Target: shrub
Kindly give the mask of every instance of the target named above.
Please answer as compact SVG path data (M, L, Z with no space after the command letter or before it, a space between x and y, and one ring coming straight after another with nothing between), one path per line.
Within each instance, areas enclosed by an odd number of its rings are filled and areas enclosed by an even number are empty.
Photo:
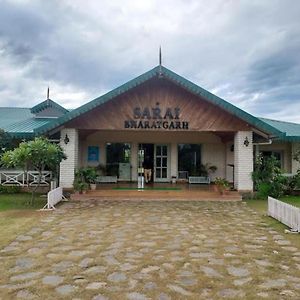
M279 163L274 156L263 158L262 155L258 155L255 161L254 172L252 173L252 177L254 184L255 189L258 193L258 197L262 198L266 198L267 196L278 197L282 196L286 190L287 180L282 174L282 172Z
M19 186L8 186L0 185L0 194L11 194L20 193L21 191L21 187Z

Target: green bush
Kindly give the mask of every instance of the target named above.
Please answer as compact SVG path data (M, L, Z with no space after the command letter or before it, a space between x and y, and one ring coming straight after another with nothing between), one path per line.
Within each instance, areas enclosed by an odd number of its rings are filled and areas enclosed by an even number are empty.
M0 185L0 194L11 194L20 193L21 191L21 187L19 186L8 186Z
M282 174L279 162L277 160L274 156L264 158L260 155L256 157L254 171L252 174L252 178L254 183L254 187L257 192L259 198L267 198L267 196L278 197L282 196L286 190L287 184L287 179Z

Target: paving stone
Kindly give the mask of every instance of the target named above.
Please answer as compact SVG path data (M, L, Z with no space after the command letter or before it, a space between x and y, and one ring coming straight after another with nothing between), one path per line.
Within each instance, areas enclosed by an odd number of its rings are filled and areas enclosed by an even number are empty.
M208 252L206 253L192 253L188 254L191 256L189 257L196 258L206 258L214 256L212 255L214 254Z
M94 300L108 300L108 298L103 295L99 294L95 296L91 299Z
M204 274L207 276L213 278L222 278L223 276L217 271L210 267L203 266L199 268L204 272Z
M152 272L157 271L161 268L157 266L149 266L147 267L142 269L141 272L142 273L148 273Z
M161 293L159 294L157 299L160 300L171 300L171 297L164 293Z
M42 283L46 285L56 286L62 283L63 281L63 277L56 275L50 275L43 277L42 282Z
M32 272L28 273L25 273L13 276L9 279L12 281L21 281L33 279L38 277L43 273L39 272Z
M83 273L88 274L102 274L106 272L107 268L108 267L100 266L95 266L91 267L85 270Z
M89 283L86 287L86 289L91 290L96 290L104 287L108 284L105 282L91 282L93 283Z
M282 240L284 239L280 240L276 240L275 242L279 245L289 245L292 243L290 241L286 240Z
M245 294L244 292L238 290L232 289L222 289L222 290L218 292L218 295L223 298L235 298L233 299L239 298L243 298Z
M188 291L177 285L171 284L167 285L167 287L171 290L184 296L191 296L192 294L192 293Z
M33 299L37 297L34 294L27 290L21 290L17 293L16 298L19 299Z
M152 290L157 289L157 284L153 282L149 282L144 285L144 289L148 290Z
M249 275L250 273L247 269L243 268L239 268L231 266L232 267L227 267L227 270L230 275L238 277L244 277Z
M84 258L79 264L80 267L83 268L87 268L92 264L94 260L91 258Z
M283 296L294 298L295 296L295 292L294 292L291 290L282 290L281 292L280 290L280 295Z
M17 237L16 240L19 241L28 241L33 239L32 236L28 235L21 235Z
M63 296L65 296L69 295L75 291L75 287L71 285L64 285L57 287L55 290L57 293Z
M256 294L258 295L256 296L258 296L262 298L268 298L269 300L269 294L266 292L260 292Z
M277 288L281 288L285 286L286 284L286 280L282 279L277 279L273 280L269 280L264 283L260 285L260 287L268 289Z
M129 263L125 263L121 265L120 266L120 270L123 271L129 271L137 267Z
M43 250L37 247L34 248L31 248L26 251L30 254L37 254L41 252Z
M115 273L113 273L108 276L108 280L114 282L122 282L126 280L127 278L125 274L123 273L113 272Z
M181 277L183 278L179 278L177 281L180 285L187 286L192 286L197 284L197 279L192 277Z
M148 298L143 294L136 292L131 292L133 293L128 293L127 295L127 299L132 300L146 300L150 298Z
M89 251L81 250L74 250L70 252L69 255L70 256L81 257L86 255L90 253Z
M26 257L24 258L18 258L16 261L16 266L22 269L26 269L32 267L34 264L34 260L32 258L28 258Z
M252 281L252 278L250 277L247 278L237 279L233 282L235 286L241 286Z
M58 263L53 265L52 268L53 271L56 272L64 272L70 269L74 265L73 262L69 261L62 261Z

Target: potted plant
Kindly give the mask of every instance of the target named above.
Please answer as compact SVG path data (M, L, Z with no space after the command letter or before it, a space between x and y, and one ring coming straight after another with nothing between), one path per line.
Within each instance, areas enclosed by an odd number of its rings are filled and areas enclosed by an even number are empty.
M216 177L214 181L216 188L217 186L217 191L221 194L223 195L228 191L230 187L229 183L225 178L217 177Z
M90 185L91 190L96 190L96 182L98 175L97 171L96 169L92 167L89 167L85 169L84 172L85 181Z
M172 184L176 184L177 176L172 176L171 178Z

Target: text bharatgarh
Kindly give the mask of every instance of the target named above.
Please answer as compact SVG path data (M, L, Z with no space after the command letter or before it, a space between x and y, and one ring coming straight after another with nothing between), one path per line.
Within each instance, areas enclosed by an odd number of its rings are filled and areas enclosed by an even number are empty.
M176 107L177 108L167 108L163 111L159 106L159 103L156 103L156 107L152 108L147 107L143 108L137 107L133 109L133 119L140 119L138 120L124 120L124 128L129 129L151 129L188 130L189 128L189 122L185 121L180 121L180 108Z

